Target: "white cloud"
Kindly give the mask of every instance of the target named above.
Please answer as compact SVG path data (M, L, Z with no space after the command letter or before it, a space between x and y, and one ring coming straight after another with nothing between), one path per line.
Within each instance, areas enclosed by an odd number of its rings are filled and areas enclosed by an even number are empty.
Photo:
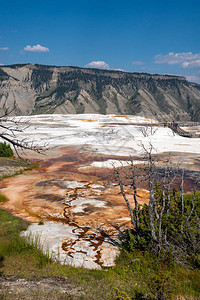
M195 82L199 80L200 80L200 78L198 78L198 76L193 75L189 75L185 77L187 78L186 79L189 81Z
M132 64L135 65L140 65L138 66L144 65L144 62L140 61L133 61Z
M198 60L197 60L189 62L183 62L182 65L183 68L199 68L200 66L200 59Z
M194 82L200 84L200 76L198 75L190 75L186 76L186 79L191 82Z
M118 71L127 72L123 69L119 68L115 69L112 70Z
M84 67L91 68L107 69L110 69L109 65L107 63L103 61L93 61L89 63Z
M189 62L194 62L192 61L200 60L200 53L193 54L192 52L187 52L177 53L171 52L165 55L161 54L155 56L154 58L154 62L157 63L166 63L171 65L176 64L181 64Z
M41 45L38 44L31 47L30 45L27 45L24 49L25 51L32 52L48 52L50 51L49 48L41 46Z
M9 48L7 47L3 47L1 48L0 49L0 50L5 51L9 50Z

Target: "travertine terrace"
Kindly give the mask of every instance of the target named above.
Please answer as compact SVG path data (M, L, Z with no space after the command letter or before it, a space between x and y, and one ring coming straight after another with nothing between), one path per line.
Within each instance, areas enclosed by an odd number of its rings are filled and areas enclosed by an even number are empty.
M40 167L31 171L27 171L15 177L5 179L0 182L1 192L7 196L9 200L0 206L12 211L16 215L27 220L32 223L25 235L32 234L39 234L45 249L49 250L55 258L66 264L91 268L110 267L114 265L114 260L119 251L119 237L126 226L131 226L129 214L117 184L111 175L113 165L120 167L129 165L129 154L133 157L135 164L143 164L141 144L148 147L150 141L154 148L154 153L159 155L163 160L170 151L173 162L177 162L181 155L183 163L193 172L198 171L199 167L198 161L200 154L199 139L189 139L175 135L170 129L159 127L156 121L133 116L73 115L66 116L60 115L40 115L42 116L23 117L22 123L29 119L30 127L25 130L23 137L34 138L36 143L41 145L46 142L50 144L45 156L37 155L33 153L27 153L27 157L34 161L40 161ZM148 191L141 187L138 191L138 200L141 204L147 202L149 196ZM128 198L132 201L132 191L127 187ZM37 225L41 220L45 225ZM142 125L146 133L142 129Z

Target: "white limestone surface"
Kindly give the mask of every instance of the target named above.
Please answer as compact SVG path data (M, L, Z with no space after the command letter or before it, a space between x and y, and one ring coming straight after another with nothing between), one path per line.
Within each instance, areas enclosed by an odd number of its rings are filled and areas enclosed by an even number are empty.
M148 149L150 143L151 143L155 152L159 153L168 151L171 152L177 152L200 153L200 139L181 137L175 134L168 128L159 127L153 126L145 127L139 124L145 123L150 125L156 121L136 116L120 116L110 115L88 114L85 115L44 115L20 117L15 117L16 120L20 120L22 129L26 122L28 122L30 126L21 132L16 132L16 137L23 139L26 138L35 141L35 144L42 145L46 143L51 147L58 146L81 146L83 150L87 150L106 154L126 156L133 155L139 155L143 152L142 145Z
M87 198L78 198L78 199L71 201L70 202L71 206L73 206L75 207L71 209L71 212L76 213L84 212L84 209L88 207L93 206L98 209L99 208L106 208L106 201Z
M111 170L114 166L116 168L120 167L129 166L131 165L131 162L129 161L117 160L111 159L109 159L105 161L95 161L90 164L90 166L94 167L105 168L111 168ZM144 161L134 160L134 162L132 163L137 164L144 163Z
M82 267L92 269L101 269L102 266L110 267L114 266L115 257L119 254L119 250L116 244L110 243L107 238L98 245L98 232L93 231L88 234L82 235L84 228L77 227L59 223L46 222L44 225L39 225L36 223L32 223L25 232L21 233L29 240L39 240L39 243L43 252L49 254L52 259L58 261L62 264L70 265L76 267ZM69 246L65 246L65 251L62 246L66 243ZM92 232L92 240L90 236Z

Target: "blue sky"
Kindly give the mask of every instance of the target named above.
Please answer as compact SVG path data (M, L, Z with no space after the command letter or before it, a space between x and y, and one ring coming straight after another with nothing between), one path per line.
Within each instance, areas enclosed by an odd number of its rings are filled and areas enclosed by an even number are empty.
M200 1L158 0L139 1L97 0L59 0L55 1L49 0L10 0L4 1L0 0L0 64L31 63L86 67L95 67L111 69L120 69L131 72L146 72L151 73L185 75L188 80L200 83Z

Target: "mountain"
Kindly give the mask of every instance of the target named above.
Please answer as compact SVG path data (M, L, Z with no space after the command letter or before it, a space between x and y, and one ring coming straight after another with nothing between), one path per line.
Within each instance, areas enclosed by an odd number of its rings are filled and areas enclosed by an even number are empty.
M185 77L166 75L153 75L145 73L130 73L119 71L104 70L73 67L62 67L26 64L20 65L0 66L0 109L8 107L13 109L12 115L53 114L67 114L90 113L139 115L156 119L161 121L166 120L185 120L200 121L200 85L186 81Z

